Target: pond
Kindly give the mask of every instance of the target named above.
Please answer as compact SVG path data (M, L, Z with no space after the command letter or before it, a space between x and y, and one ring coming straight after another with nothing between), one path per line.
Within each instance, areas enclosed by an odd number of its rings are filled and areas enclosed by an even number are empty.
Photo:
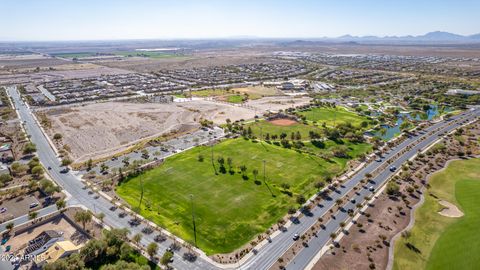
M436 105L431 105L429 110L422 112L415 111L413 112L400 112L397 116L397 120L394 126L386 125L381 125L381 128L386 130L384 134L380 130L375 133L375 135L383 140L387 141L397 136L401 133L400 126L404 121L405 118L412 119L419 121L426 121L431 120L436 117L442 114L451 110L450 108L444 107L440 107L440 108Z

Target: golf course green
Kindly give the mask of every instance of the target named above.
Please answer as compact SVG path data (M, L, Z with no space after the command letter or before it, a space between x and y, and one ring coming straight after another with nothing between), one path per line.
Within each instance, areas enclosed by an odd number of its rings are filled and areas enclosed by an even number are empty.
M411 236L407 238L402 237L395 243L394 260L394 269L480 269L480 233L478 229L480 222L480 159L472 159L451 162L446 169L433 175L429 181L431 188L427 190L424 204L415 211L415 224L411 231ZM455 204L465 215L461 217L451 217L443 216L438 213L445 207L439 204L439 199Z

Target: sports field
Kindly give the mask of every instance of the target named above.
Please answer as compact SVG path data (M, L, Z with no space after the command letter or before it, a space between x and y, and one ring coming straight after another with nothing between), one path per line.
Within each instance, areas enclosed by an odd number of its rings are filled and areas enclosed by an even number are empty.
M291 133L299 132L302 140L309 140L309 132L312 131L322 134L322 128L311 125L307 125L302 123L293 123L289 125L279 125L265 120L260 120L257 122L253 122L245 125L244 128L250 127L252 130L252 134L259 138L263 136L264 139L268 133L270 136L275 135L279 136L283 132L287 134L287 139L290 139Z
M430 180L431 187L427 192L436 196L427 195L424 204L415 211L415 225L411 231L411 235L408 239L402 238L395 243L394 269L480 269L480 233L478 229L480 222L480 159L470 159L472 160L453 161L445 170L434 175ZM464 213L463 217L457 218L442 216L438 212L445 208L437 202L441 199L454 204ZM411 248L406 247L408 242Z
M369 122L367 118L363 116L361 116L342 107L331 108L327 107L320 107L318 108L312 108L305 111L299 112L300 115L304 115L307 120L321 123L325 123L328 126L335 126L341 123L350 123L355 126L359 127L363 121Z
M288 207L299 206L296 202L296 194L303 194L307 198L315 192L314 184L327 176L343 172L344 162L328 162L320 158L273 145L248 141L242 138L223 141L213 147L215 169L212 164L210 147L200 146L169 158L159 167L121 184L117 189L117 193L133 207L137 207L139 203L141 185L143 181L144 198L140 214L164 227L188 241L193 241L193 236L190 193L193 197L197 229L197 245L208 254L231 252L249 242L259 233L263 232L287 213ZM281 184L288 184L293 195L290 196L282 192ZM263 160L266 160L266 180L267 186L263 181ZM223 173L218 160L221 156L225 160ZM246 166L245 177L242 177L241 166ZM227 159L232 158L232 174ZM253 173L254 169L258 170L257 182ZM200 154L205 160L199 161Z

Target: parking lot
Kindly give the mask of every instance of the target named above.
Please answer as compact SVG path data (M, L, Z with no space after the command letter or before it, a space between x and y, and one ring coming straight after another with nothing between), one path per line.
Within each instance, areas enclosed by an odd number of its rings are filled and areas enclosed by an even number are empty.
M49 204L44 197L40 192L36 191L36 192L31 193L24 196L19 196L16 198L5 200L0 202L0 212L2 212L0 216L0 221L4 221L19 217L27 214L31 211L41 209Z

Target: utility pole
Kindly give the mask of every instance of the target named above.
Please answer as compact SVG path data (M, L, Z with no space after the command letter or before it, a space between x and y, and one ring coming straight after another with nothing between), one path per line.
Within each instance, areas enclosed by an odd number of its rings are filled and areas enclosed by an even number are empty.
M265 167L266 161L264 158L263 163L263 180L265 184L266 182L266 172Z
M141 192L139 204L139 210L141 209L142 199L143 201L144 189L142 175L140 175L140 178Z
M195 247L197 247L197 244L196 229L195 216L194 209L193 194L190 194L191 203L192 219L194 234L194 239Z

